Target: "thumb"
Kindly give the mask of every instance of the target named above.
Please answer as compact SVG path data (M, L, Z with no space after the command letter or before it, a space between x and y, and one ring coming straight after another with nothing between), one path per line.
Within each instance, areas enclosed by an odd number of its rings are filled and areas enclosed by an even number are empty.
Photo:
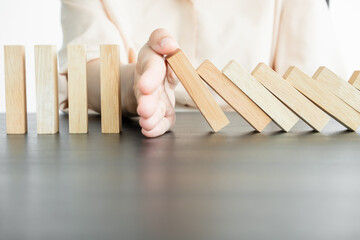
M179 48L179 46L177 42L167 30L163 29L156 29L156 30L152 32L148 41L148 44L153 51L160 55L169 55L175 51Z

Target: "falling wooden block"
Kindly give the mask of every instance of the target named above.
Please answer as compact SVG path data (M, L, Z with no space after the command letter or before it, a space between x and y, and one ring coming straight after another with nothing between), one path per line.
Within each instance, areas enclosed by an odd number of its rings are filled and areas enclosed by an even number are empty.
M351 77L349 81L349 83L359 90L360 90L360 71L355 71Z
M273 95L262 85L256 80L244 69L240 65L234 61L232 61L224 68L223 73L237 86L251 99L266 113L267 113L274 122L282 129L287 132L298 122L299 118L290 110Z
M270 117L260 108L244 93L207 59L198 67L197 72L204 81L215 91L235 110L256 130L260 132L268 125L271 121Z
M252 74L257 80L271 92L289 108L297 115L313 128L313 129L317 131L321 131L329 121L330 117L326 114L308 99L294 88L290 83L284 80L281 76L268 66L264 63L260 63L254 70Z
M39 45L34 48L35 54L36 92L36 96L37 126L37 130L38 134L53 134L59 132L59 120L58 97L58 82L57 59L57 55L56 46L44 45Z
M320 67L314 75L313 78L319 82L320 82L323 87L329 91L330 91L349 105L359 112L360 112L360 93L355 87L351 85L347 82L343 80L330 70L328 68L324 67Z
M229 121L224 113L211 94L209 90L204 84L194 68L192 66L190 62L183 52L179 49L171 55L166 58L169 64L192 99L200 111L214 131L216 132L224 127L229 124Z
M295 67L290 67L286 73L285 72L284 78L289 81L292 86L293 86L299 91L313 102L319 107L343 125L350 130L355 131L360 125L360 114L355 110L347 104L323 87L323 85L308 76L299 69Z
M67 45L68 69L68 91L69 113L69 133L88 133L88 112L87 89L86 66L87 62L86 57L86 50L85 46L81 45Z
M9 46L4 46L4 59L5 81L5 89L6 111L6 126L8 134L25 134L27 131L27 116L26 93L26 83L25 50L24 46L11 46L7 45Z
M100 50L100 71L101 93L101 121L102 133L119 133L121 129L121 118L120 77L120 66L119 49L117 45L101 45Z

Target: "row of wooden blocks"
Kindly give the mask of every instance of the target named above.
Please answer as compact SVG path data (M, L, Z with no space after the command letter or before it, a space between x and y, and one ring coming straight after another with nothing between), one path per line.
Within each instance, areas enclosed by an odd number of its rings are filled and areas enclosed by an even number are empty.
M220 130L230 122L201 80L203 80L253 127L256 131L261 132L273 120L281 129L287 132L298 122L300 118L316 131L321 131L332 117L349 130L356 131L360 124L360 71L355 72L347 83L326 67L320 67L312 78L308 76L297 67L290 67L283 77L262 62L250 74L244 68L234 61L227 64L221 73L208 59L204 61L196 71L182 51L178 49L175 53L167 57L167 61L201 112L215 132Z
M287 132L297 123L300 118L316 131L321 131L328 122L331 116L348 129L355 132L360 125L360 71L355 72L348 83L344 81L326 67L320 67L312 78L308 76L296 67L290 67L283 77L263 63L259 64L251 74L233 60L221 72L207 59L195 70L188 59L179 48L176 52L165 58L215 133L227 125L229 121L203 82L204 81L216 92L259 133L273 120L281 129ZM36 95L37 113L37 130L39 134L53 134L59 132L58 85L58 72L56 47L49 45L37 45L35 50ZM23 46L8 46L4 46L6 117L7 134L23 134L27 132L26 87L25 70L25 50ZM100 45L101 125L102 133L119 133L121 129L121 91L119 47L115 45ZM86 47L82 45L69 45L67 49L68 75L69 133L88 133L87 81L86 74Z
M34 48L35 62L36 88L36 98L37 130L38 134L53 134L59 131L58 87L58 68L56 47L51 45L39 45ZM6 109L6 126L8 134L25 134L27 130L26 82L25 57L25 50L24 46L9 46L4 46L5 91ZM119 45L100 45L100 70L101 104L101 128L103 133L119 133L121 130L121 97ZM68 95L69 133L88 133L88 109L86 67L87 61L85 45L69 45L67 49L68 71Z

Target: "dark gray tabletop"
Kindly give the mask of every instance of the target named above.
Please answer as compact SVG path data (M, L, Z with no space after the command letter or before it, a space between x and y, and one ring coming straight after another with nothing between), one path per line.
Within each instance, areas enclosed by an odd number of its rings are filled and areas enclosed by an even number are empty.
M213 240L226 239L360 239L360 133L347 132L338 122L331 121L323 133L315 133L301 121L290 133L283 133L272 123L264 133L255 133L236 113L228 113L231 124L220 132L213 135L204 119L197 113L179 113L174 131L156 139L147 139L142 136L136 122L128 120L124 122L123 134L100 134L100 116L89 116L89 135L68 135L67 116L61 116L60 133L55 135L37 135L35 115L29 115L29 133L25 135L6 135L4 115L0 115L0 239L62 239L104 240L109 239L180 239Z

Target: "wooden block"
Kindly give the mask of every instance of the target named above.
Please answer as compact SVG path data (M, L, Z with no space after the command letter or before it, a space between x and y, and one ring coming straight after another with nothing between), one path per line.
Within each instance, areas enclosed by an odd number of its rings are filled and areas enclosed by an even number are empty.
M349 81L349 83L359 90L360 90L360 71L355 71L351 77Z
M240 65L234 61L232 61L224 68L223 73L237 86L251 99L266 113L267 113L274 122L282 129L287 132L298 122L299 118L290 110L273 95L263 86L256 80L244 69Z
M329 121L330 117L303 95L294 88L290 83L286 81L277 73L271 68L264 63L260 63L254 70L252 74L257 80L271 92L289 108L297 115L313 128L313 129L317 131L321 131Z
M338 121L343 125L350 130L355 131L360 124L360 114L340 99L326 89L321 83L316 81L308 76L299 69L295 67L290 67L286 73L285 72L284 78L289 81L292 86L293 86L299 91L313 102L324 111Z
M211 94L209 90L204 84L194 68L192 66L190 62L183 52L179 49L173 53L175 54L166 57L167 61L194 102L199 109L202 114L214 131L216 132L224 127L229 124L229 121L224 113Z
M37 130L38 134L53 134L59 132L59 120L58 97L58 81L57 58L57 53L56 46L44 45L39 45L34 48L35 58L36 92Z
M86 57L86 49L84 45L67 45L68 63L68 91L69 113L69 133L88 133L88 112L87 89L86 66L87 62Z
M25 50L24 46L11 46L7 45L9 46L4 46L4 59L5 81L5 89L6 111L6 120L7 134L25 134L27 131L27 115L26 92L26 77L25 54Z
M207 59L198 67L197 72L204 81L215 91L236 111L256 130L260 132L268 125L271 121L270 117L264 112L244 93Z
M349 105L359 112L360 112L360 92L353 86L339 77L334 73L332 71L325 67L320 67L314 75L313 78L319 82L320 82L323 87L329 91L330 91Z
M116 45L101 45L100 50L101 59L100 68L101 95L101 121L102 133L119 133L121 129L121 118L120 77L120 68L119 47Z

